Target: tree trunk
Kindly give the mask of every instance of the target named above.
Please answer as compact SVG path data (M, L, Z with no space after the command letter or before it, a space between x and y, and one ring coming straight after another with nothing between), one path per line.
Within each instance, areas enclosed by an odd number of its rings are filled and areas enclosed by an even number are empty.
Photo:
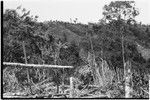
M131 94L130 96L131 93L131 89L132 90L130 85L131 81L132 76L131 78L132 74L131 73L131 62L127 61L129 62L126 62L126 73L127 71L125 78L125 98L131 98Z
M32 95L32 91L30 83L30 79L29 72L28 68L26 68L27 73L27 77L29 85L29 88ZM23 43L22 46L23 44L23 49L25 61L25 64L27 64L27 59L25 46L24 40Z
M131 68L131 63L129 61L127 63L125 63L125 57L124 57L124 37L123 34L122 34L122 43L121 44L122 44L122 57L123 57L123 65L124 65L124 80L125 80L125 98L130 98L130 91L132 90L130 89L130 80L131 80L130 73L131 73L130 67ZM122 32L121 32L122 33ZM127 71L127 72L126 72Z
M73 98L73 90L74 92L73 85L73 77L70 77L70 98Z
M127 91L126 88L127 88L126 84L127 86L126 82L127 84L126 79L126 68L124 54L124 38L122 30L121 29L123 28L120 28L121 36L121 40L122 52L122 57L124 70L124 74L125 86L125 98L127 95L126 96Z
M120 72L119 68L115 68L117 69L117 77L119 83L120 81Z
M102 79L104 84L105 82L105 77L104 66L103 53L103 49L101 50L101 54L102 58L101 56L102 60L102 65L101 63L102 69Z
M56 93L59 93L59 84L56 84L57 89Z
M130 98L130 84L129 86L130 81L130 77L128 76L126 76L125 85L125 98Z
M149 100L150 100L150 74L149 76Z
M99 68L97 68L95 60L95 56L93 48L93 45L90 34L89 36L90 42L91 45L92 55L91 59L92 57L92 61L90 61L90 65L92 69L93 78L94 80L94 84L98 86L103 86L103 81L101 76L99 72Z

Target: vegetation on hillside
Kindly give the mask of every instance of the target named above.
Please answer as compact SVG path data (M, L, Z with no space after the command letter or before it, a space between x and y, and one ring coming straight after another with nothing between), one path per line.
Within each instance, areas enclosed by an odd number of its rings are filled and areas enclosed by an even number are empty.
M25 68L16 66L12 67L3 66L3 89L4 93L11 92L22 91L26 91L29 89L27 88L30 84L32 90L32 94L45 93L54 91L53 89L49 90L45 90L44 87L37 88L35 84L48 80L48 82L53 82L57 87L57 93L59 92L58 88L61 84L65 84L69 85L69 77L72 76L76 78L81 82L78 86L78 90L85 90L90 88L90 85L96 85L100 87L100 90L96 90L106 93L111 98L124 97L124 76L124 72L126 68L124 64L129 61L131 62L132 81L131 84L133 90L132 93L132 97L139 98L148 98L148 94L144 92L141 88L148 92L148 75L150 72L150 25L145 25L137 22L133 19L139 14L135 7L129 5L134 2L126 2L116 1L104 6L104 18L96 23L89 23L88 25L79 23L72 23L60 21L55 21L37 22L37 16L30 16L30 11L26 11L26 9L19 7L16 9L7 9L4 11L3 18L3 62L25 63L25 59L23 49L23 42L25 46L27 59L27 63L32 64L44 64L73 66L73 69L43 69L29 68L30 83L28 83L27 78L27 74ZM82 97L82 93L80 94L76 94L76 97ZM122 8L123 5L126 8ZM20 10L21 14L19 12Z

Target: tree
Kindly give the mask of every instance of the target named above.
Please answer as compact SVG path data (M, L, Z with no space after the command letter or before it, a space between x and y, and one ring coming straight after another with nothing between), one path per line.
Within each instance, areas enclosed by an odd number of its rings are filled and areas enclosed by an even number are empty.
M12 10L8 9L4 11L6 12L3 14L4 20L4 51L4 55L5 57L9 56L8 57L12 55L16 57L12 57L11 62L24 62L22 58L25 58L25 63L27 63L28 59L26 58L33 57L28 55L32 55L36 54L40 55L41 53L36 43L35 42L35 37L33 36L35 27L34 26L36 22L35 23L35 19L29 16L30 12L31 11L26 11L24 8L22 11L22 15L19 15L17 12L18 9L22 10L21 9L19 6L19 8ZM29 71L27 68L27 71L28 81L30 85ZM5 47L11 48L9 49L8 50L9 54L5 53ZM27 50L25 50L26 48L26 44L29 44L27 45L28 47L30 46L31 48ZM9 59L5 58L4 61L8 61ZM18 51L19 52L16 51L16 47L17 47ZM25 56L23 57L23 53ZM14 53L16 52L17 52L18 53ZM23 47L22 45L23 43ZM13 48L14 46L15 48ZM26 52L27 51L29 52ZM30 88L31 90L31 87Z
M130 20L134 20L134 17L138 15L139 13L134 6L135 5L131 5L134 4L134 1L114 1L116 2L112 2L108 5L105 5L104 7L104 11L103 13L106 18L109 22L111 22L115 20L118 22L118 30L117 30L121 35L121 40L122 52L122 56L124 68L125 85L125 88L129 86L126 86L129 84L129 80L127 81L126 82L126 77L130 77L126 75L126 69L124 53L125 53L124 42L124 35L123 33L125 32L126 28L124 24L125 21L125 23ZM127 97L128 99L129 95L128 91L125 91L125 97Z
M106 5L104 6L104 10L103 14L106 18L106 19L110 21L115 20L119 20L123 19L125 21L132 20L130 19L134 20L134 19L139 13L137 9L136 7L135 9L135 2L133 1L114 1L116 2L112 2L108 5Z

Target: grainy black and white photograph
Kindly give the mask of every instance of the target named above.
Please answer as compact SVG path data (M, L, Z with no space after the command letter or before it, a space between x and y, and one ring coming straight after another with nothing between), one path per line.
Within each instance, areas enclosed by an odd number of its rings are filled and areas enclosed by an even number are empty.
M110 98L135 98L133 99L141 98L150 99L150 0L137 0L133 1L121 0L120 1L114 0L4 0L1 4L3 5L2 14L2 47L2 61L1 74L2 78L1 81L2 98L32 98L36 99L57 98L91 98L105 99Z

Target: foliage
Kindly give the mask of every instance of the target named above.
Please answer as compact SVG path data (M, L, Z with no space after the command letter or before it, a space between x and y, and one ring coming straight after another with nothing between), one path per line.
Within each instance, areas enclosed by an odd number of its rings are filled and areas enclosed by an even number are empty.
M77 77L82 76L79 78L83 81L84 85L88 84L92 84L94 80L92 72L92 67L90 67L90 62L94 61L93 66L96 66L95 69L99 69L100 76L103 72L101 70L102 60L106 61L108 65L104 72L107 78L109 73L111 75L123 74L121 71L117 73L117 69L121 70L123 69L122 54L122 42L122 35L123 33L124 39L124 55L125 61L130 60L132 63L132 69L138 70L140 73L136 73L137 71L134 72L135 75L133 80L134 84L134 91L141 91L136 87L147 87L147 78L141 79L144 83L140 84L136 77L145 77L140 74L143 70L149 70L145 73L149 73L150 60L148 56L146 60L139 51L142 51L137 48L137 43L143 47L143 51L146 55L149 54L150 42L150 26L137 23L133 18L139 14L136 8L131 4L135 2L126 1L124 2L116 1L104 6L104 13L105 19L102 19L98 24L90 23L86 25L79 23L73 23L58 21L37 22L37 17L30 16L30 12L20 8L14 9L8 9L4 12L3 17L3 61L8 62L17 62L24 63L25 58L23 53L22 42L25 41L25 43L27 58L28 63L42 64L46 64L69 65L75 67L72 69L48 69L35 69L33 68L29 69L29 74L32 81L36 84L45 80L49 78L57 85L61 85L64 77L65 77L64 83L69 85L69 77L73 76ZM14 90L16 89L12 89L8 90L8 87L14 87L21 89L27 85L27 76L24 68L16 68L8 71L7 66L4 66L3 69L4 88L3 88L5 92ZM121 25L125 27L121 30L120 29ZM93 56L89 56L90 53ZM143 97L146 97L145 93ZM120 30L122 32L120 35ZM21 13L20 15L19 10Z

